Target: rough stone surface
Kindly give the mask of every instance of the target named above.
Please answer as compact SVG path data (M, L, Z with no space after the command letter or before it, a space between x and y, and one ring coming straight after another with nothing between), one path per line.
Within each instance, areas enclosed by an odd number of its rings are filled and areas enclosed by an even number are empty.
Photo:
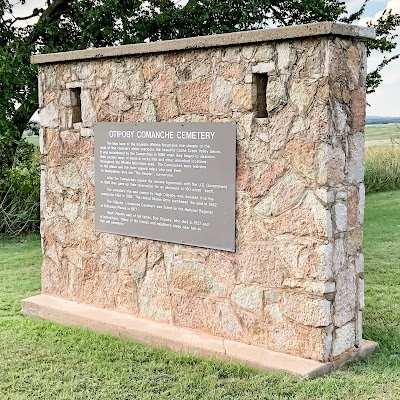
M226 294L226 287L221 281L207 270L202 263L197 260L189 259L188 257L182 258L178 256L171 268L170 277L170 283L172 288L183 291L187 293L199 295L209 295L222 296Z
M344 326L335 330L335 336L333 344L333 349L332 353L333 357L338 356L349 350L354 348L356 338L355 336L356 334L354 321Z
M58 109L56 105L52 102L43 107L40 111L40 114L41 126L49 128L53 128L58 127L59 123L58 116Z
M176 97L173 95L169 95L171 96L164 96L159 98L157 109L157 119L160 120L169 120L177 116L179 113L176 101Z
M84 61L98 49L82 53L82 60L72 63L43 64L39 66L40 112L41 117L42 187L41 191L43 251L42 288L44 293L182 327L191 328L269 349L325 362L339 357L361 341L363 300L363 259L361 251L364 198L363 174L365 99L365 47L355 37L358 27L349 28L327 23L298 31L298 27L285 28L278 32L297 32L297 40L271 42L274 31L232 34L219 37L224 42L214 42L215 38L203 38L166 44L152 43L121 49L99 50L99 60ZM108 121L157 121L194 122L232 121L237 123L237 162L236 253L231 253L97 232L94 228L94 123ZM254 96L257 92L255 73L267 74L266 100L267 116L259 119ZM82 122L77 122L71 91L81 88ZM349 34L335 40L335 30ZM48 55L35 60L51 60Z
M297 205L300 201L306 187L304 183L293 174L288 173L272 188L270 189L268 194L264 198L254 209L255 213L262 218L278 216Z
M328 326L331 322L331 303L324 298L320 298L308 296L301 293L293 293L289 292L284 294L284 315L289 318L302 324L308 326L313 326L317 327L324 326Z
M211 83L209 79L196 80L198 81L187 82L178 87L177 97L179 106L182 112L195 112L193 113L209 112L210 102Z
M254 287L248 286L240 285L236 286L232 292L231 297L232 301L241 307L254 311L258 311L262 309L263 301L263 290L258 287Z
M355 184L359 184L363 182L364 176L364 132L359 132L349 136L348 141L349 150L348 163L348 178L349 182Z
M355 265L349 264L343 267L338 273L336 277L336 282L335 311L334 317L335 325L339 327L352 320L357 310L357 284L355 272Z
M199 329L205 331L208 329L208 323L206 309L202 298L189 295L181 293L173 293L171 299L172 306L174 311L173 316L174 323L180 326L183 326L195 329Z
M151 270L147 272L142 285L139 298L140 311L140 315L153 319L161 321L171 321L171 308L169 292L166 279L165 271L162 263L160 263Z

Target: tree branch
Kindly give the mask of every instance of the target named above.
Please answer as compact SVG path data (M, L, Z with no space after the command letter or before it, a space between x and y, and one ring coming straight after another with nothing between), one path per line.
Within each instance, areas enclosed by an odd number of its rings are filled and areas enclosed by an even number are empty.
M383 68L391 62L395 60L400 58L400 54L397 54L389 58L386 58L378 65L376 69L367 74L367 94L370 94L375 92L376 88L380 85L383 80L380 73Z
M22 21L27 20L29 19L37 16L44 11L43 9L39 9L35 8L32 13L31 15L23 17L17 17L13 16L13 21L11 25L18 21Z
M366 6L369 0L365 0L363 4L360 9L349 16L341 19L341 22L345 23L350 24L354 22L359 20L364 13L365 11Z
M63 14L69 11L71 7L70 6L70 2L74 0L54 0L53 2L49 4L48 8L44 11L40 18L37 24L41 24L45 21L51 19L57 19Z

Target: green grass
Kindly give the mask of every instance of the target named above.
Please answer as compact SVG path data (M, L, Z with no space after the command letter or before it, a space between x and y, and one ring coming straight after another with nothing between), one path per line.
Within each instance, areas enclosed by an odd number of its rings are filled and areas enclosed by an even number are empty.
M369 124L365 126L365 130L366 146L377 146L392 145L394 140L396 144L400 144L400 124L396 123L391 123L387 124Z
M40 292L40 243L38 237L32 235L21 242L2 239L0 246L0 399L19 399L23 400L40 399L158 399L319 399L400 399L400 192L388 192L367 196L364 249L366 264L366 286L365 337L380 342L380 349L375 355L354 364L346 371L337 372L327 377L309 381L283 374L260 372L241 366L200 359L193 356L150 348L131 341L91 332L82 328L66 327L44 321L23 318L19 313L21 299Z
M400 124L392 123L390 124L376 124L366 125L365 131L366 135L365 172L365 181L366 193L380 192L400 189Z
M365 173L364 182L367 193L381 192L395 190L400 190L400 145L398 146L372 146L366 148L365 169Z

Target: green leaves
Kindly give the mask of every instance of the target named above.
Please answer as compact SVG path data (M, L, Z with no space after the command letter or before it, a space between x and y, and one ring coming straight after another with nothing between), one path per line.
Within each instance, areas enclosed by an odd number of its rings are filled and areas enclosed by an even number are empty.
M272 5L271 10L272 13L271 18L276 24L284 26L291 25L304 24L313 22L332 21L338 21L342 15L346 13L345 3L343 1L333 0L310 0L306 1L300 0L285 0L278 3L276 6Z
M374 22L369 22L368 25L376 30L376 38L372 39L367 42L367 54L369 57L374 50L384 54L391 53L395 50L396 46L395 40L397 36L396 31L400 24L400 15L394 13L390 10L388 11L384 11L382 15ZM399 58L400 54L396 54L392 56L386 55L377 67L367 75L367 93L373 93L382 82L381 70L391 62Z
M368 94L373 93L382 82L383 80L381 73L382 69L391 62L399 58L400 58L400 54L397 54L389 58L385 57L381 63L372 71L368 74L366 80L367 92Z
M331 21L354 22L360 19L365 9L365 2L358 12L348 16L344 1L337 0L189 0L185 6L171 0L49 0L47 8L35 12L40 18L34 26L18 27L18 21L12 18L12 9L9 0L0 0L0 152L2 156L0 160L0 169L10 165L15 148L30 117L37 108L36 69L30 65L30 55L34 53L45 53L133 43L181 38L261 28L273 24L282 26L322 21ZM374 50L387 54L395 49L396 28L400 26L400 16L387 11L372 26L377 30L377 39L368 41L368 55ZM395 55L384 59L377 69L368 75L368 93L373 92L382 80L381 69L399 56Z

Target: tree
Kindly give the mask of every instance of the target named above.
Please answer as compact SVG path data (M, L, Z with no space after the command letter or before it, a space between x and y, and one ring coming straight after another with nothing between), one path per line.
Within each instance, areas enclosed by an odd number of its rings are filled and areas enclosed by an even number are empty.
M254 29L273 24L279 26L324 21L340 21L350 23L357 21L365 9L365 2L360 11L349 16L343 1L336 0L189 0L185 6L180 6L178 2L170 0L47 0L46 8L34 9L31 15L16 18L13 14L13 7L9 0L0 0L0 155L0 172L11 165L15 151L30 117L38 107L37 100L36 67L30 65L30 55L36 53L44 53L142 42L146 40L152 41ZM375 49L389 55L394 49L395 28L400 25L400 16L391 12L383 14L375 26L378 35L377 39L368 41L368 53ZM380 72L383 67L399 56L395 55L384 60L380 66L368 76L368 91L373 92L382 80ZM36 23L21 27L21 22L28 21L33 17L39 18Z
M375 28L377 34L377 38L373 40L369 40L367 50L367 55L370 56L373 50L377 50L383 53L391 53L396 49L396 44L394 40L397 36L394 27L400 26L400 14L394 14L390 11L384 12L375 25L369 22L369 26ZM381 70L391 62L399 58L400 54L396 54L391 56L385 56L383 60L376 69L370 72L367 77L367 93L373 93L382 81Z

